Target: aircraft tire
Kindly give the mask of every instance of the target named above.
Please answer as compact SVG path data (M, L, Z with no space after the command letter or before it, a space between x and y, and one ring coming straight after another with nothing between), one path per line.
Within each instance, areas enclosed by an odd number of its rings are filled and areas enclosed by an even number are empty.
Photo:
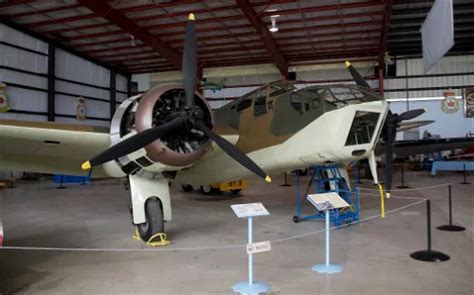
M238 195L241 191L241 189L236 189L229 191L234 195Z
M209 185L202 185L204 186L200 186L200 191L205 195L210 195L214 192L211 186Z
M147 200L145 204L145 208L146 222L138 225L138 230L139 234L143 241L148 241L154 235L158 233L164 233L164 227L163 212L160 199L154 197Z

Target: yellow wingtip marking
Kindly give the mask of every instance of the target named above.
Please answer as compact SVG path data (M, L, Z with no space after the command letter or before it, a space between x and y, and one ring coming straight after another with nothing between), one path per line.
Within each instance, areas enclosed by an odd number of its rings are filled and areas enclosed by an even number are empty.
M194 21L195 19L195 14L194 13L190 13L188 17L188 20Z
M346 69L347 68L351 66L351 61L350 63L347 59L345 62Z
M265 178L265 181L269 183L273 180L272 179L268 174Z
M87 170L91 169L91 165L89 161L84 162L81 166L81 167L83 170Z

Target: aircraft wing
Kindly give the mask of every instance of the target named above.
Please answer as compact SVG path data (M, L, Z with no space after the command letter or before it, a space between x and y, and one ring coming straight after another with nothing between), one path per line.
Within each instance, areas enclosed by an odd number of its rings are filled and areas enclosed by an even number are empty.
M33 122L27 121L5 120L0 119L0 170L8 170L23 171L45 173L56 173L60 174L84 176L88 174L80 168L82 162L90 158L110 145L110 140L108 132L108 128L66 124L49 122ZM105 171L100 167L93 169L93 177L106 177Z
M419 120L417 121L407 121L401 122L399 127L397 127L397 132L400 132L416 128L428 125L436 121L432 120Z
M426 153L430 153L463 148L474 148L474 138L441 138L439 139L413 140L405 141L395 141L394 152L398 157L402 157L412 155Z

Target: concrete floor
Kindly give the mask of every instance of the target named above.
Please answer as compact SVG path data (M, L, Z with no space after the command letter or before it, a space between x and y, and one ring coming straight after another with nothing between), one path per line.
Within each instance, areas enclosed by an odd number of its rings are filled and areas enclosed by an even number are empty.
M0 191L3 198L3 213L5 232L5 246L104 248L137 249L133 252L100 252L0 250L0 294L232 294L231 287L235 282L246 279L246 254L243 247L224 247L231 245L243 245L246 241L246 222L236 218L229 206L236 203L263 202L272 215L255 220L255 241L276 240L322 230L322 221L312 221L296 224L291 221L295 206L294 187L279 187L283 180L277 178L272 186L255 182L240 196L203 196L197 193L184 193L173 187L174 220L165 227L173 244L159 253L139 251L144 245L131 238L132 230L127 205L128 192L124 191L117 180L100 181L86 186L70 185L66 190L57 190L51 182L18 183L16 189ZM358 224L332 231L332 260L345 268L342 273L330 275L317 274L311 271L310 266L324 261L324 236L323 232L281 242L272 242L272 252L260 254L255 257L255 277L270 284L272 294L474 294L473 253L473 185L460 185L461 176L454 173L432 178L424 172L410 172L407 177L410 187L422 187L449 182L453 182L454 209L456 221L467 227L467 231L459 233L433 231L433 248L450 254L451 260L441 263L430 263L411 260L409 253L426 248L425 204L421 203L387 215L386 219L374 218ZM396 196L432 199L432 227L447 223L447 186L424 190L396 192ZM364 195L361 199L361 218L376 216L379 211L378 197ZM415 203L416 199L392 198L386 202L387 211ZM186 249L211 246L218 249ZM367 180L362 187L373 188ZM311 212L307 205L304 210Z

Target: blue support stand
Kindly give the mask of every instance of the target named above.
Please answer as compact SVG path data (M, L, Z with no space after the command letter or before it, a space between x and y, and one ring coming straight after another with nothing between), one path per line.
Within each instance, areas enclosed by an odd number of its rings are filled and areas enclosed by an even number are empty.
M248 281L240 282L234 284L232 288L234 292L251 295L256 294L268 292L270 289L270 285L262 282L253 282L253 254L248 252ZM253 242L253 221L252 217L248 217L248 245L251 245Z
M343 223L348 223L357 222L359 219L359 210L360 206L359 201L358 178L358 174L355 175L357 179L354 185L354 191L350 190L348 185L345 180L341 175L337 166L333 164L316 166L310 168L312 171L312 180L313 184L308 185L308 189L313 185L315 193L336 192L352 207L343 211L337 210L333 210L330 213L330 220L335 226L339 226ZM296 214L293 218L293 221L297 223L301 221L320 219L324 219L325 215L321 212L317 212L311 215L302 215L302 210L303 200L309 192L301 193L301 181L299 173L296 176Z
M326 210L325 213L325 264L321 264L315 265L312 268L313 271L320 273L329 273L329 274L341 272L343 269L343 267L339 265L330 264L330 211L332 210Z

